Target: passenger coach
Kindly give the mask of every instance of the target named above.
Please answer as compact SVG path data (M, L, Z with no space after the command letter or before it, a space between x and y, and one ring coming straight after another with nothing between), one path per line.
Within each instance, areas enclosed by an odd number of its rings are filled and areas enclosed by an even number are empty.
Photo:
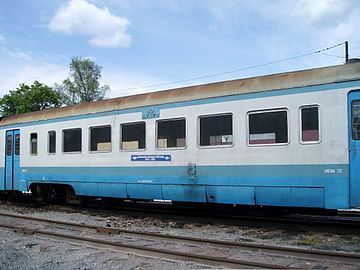
M25 192L30 191L37 196L48 196L50 192L64 193L70 201L75 196L111 197L138 200L152 200L157 199L184 202L338 209L343 209L360 206L360 110L360 62L355 62L343 65L207 84L139 95L118 98L8 117L0 121L0 190L8 192L15 191Z

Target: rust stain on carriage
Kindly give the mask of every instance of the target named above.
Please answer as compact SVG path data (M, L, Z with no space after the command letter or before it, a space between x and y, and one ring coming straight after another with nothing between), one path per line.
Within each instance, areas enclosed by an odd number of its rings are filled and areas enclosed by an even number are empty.
M100 101L75 105L61 108L57 108L17 115L4 118L0 123L1 126L26 122L44 120L64 117L110 111L170 103L217 97L268 91L293 88L305 86L356 80L360 79L360 63L354 63L350 64L340 65L335 66L276 74L257 77L219 82L173 89L149 93L130 96L109 99Z

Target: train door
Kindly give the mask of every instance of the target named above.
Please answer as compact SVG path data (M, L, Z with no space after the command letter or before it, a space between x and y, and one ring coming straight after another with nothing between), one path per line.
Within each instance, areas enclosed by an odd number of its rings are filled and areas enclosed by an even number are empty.
M348 94L349 125L349 151L350 173L350 207L360 207L360 91L353 91Z
M17 128L17 130L10 130L6 132L5 153L5 190L17 190L20 188L18 187L20 172L20 132Z

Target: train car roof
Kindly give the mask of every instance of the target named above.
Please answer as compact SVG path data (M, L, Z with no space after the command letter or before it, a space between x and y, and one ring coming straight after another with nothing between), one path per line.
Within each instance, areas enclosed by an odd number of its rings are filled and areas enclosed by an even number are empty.
M44 120L109 111L156 105L217 97L252 93L295 88L300 87L333 83L358 80L360 79L360 62L355 62L341 65L289 72L275 74L234 80L225 81L179 88L155 92L115 98L63 107L16 115L3 118L0 123L0 126Z

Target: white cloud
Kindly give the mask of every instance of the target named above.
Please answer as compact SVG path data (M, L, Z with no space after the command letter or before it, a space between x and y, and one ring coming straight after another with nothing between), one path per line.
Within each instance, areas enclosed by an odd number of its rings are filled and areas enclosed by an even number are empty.
M130 23L125 17L116 16L111 13L107 7L100 8L84 0L72 0L60 8L55 15L50 21L48 26L51 31L58 32L62 32L68 34L78 34L90 37L90 44L101 47L120 47L118 46L126 47L130 45L131 41L131 36L126 31Z
M28 53L16 50L11 50L7 48L3 47L0 47L1 51L2 51L8 55L9 56L13 58L19 59L22 60L31 60L32 58L30 54Z
M0 68L0 96L6 94L9 90L13 90L18 87L20 83L31 84L36 80L47 85L51 86L55 83L61 83L68 75L68 67L64 67L59 65L51 64L44 62L42 63L33 63L21 66L14 65L4 68Z
M353 1L333 0L319 0L315 1L311 0L300 0L295 6L295 13L302 21L320 26L327 27L331 27L338 24L342 20L347 17L348 12L351 5Z
M0 44L4 43L5 41L5 37L4 36L0 34Z

